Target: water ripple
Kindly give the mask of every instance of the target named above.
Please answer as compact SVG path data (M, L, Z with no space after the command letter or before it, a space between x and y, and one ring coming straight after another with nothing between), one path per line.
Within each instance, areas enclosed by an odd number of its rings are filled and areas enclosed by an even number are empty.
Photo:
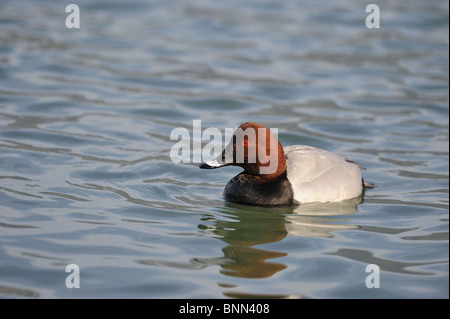
M38 10L30 0L1 2L0 9L0 192L0 295L9 298L96 298L101 297L212 298L445 298L448 294L448 162L449 158L448 83L448 3L413 1L383 4L381 29L367 29L363 5L352 0L335 3L254 1L194 2L136 0L131 3L98 0L77 2L82 12L81 29L67 29L64 24L64 7L49 0L40 1ZM170 158L172 129L183 126L193 138L193 120L202 120L202 128L215 127L222 131L246 121L256 121L277 129L282 145L306 144L334 151L365 166L364 178L377 186L353 202L271 209L226 203L222 196L225 185L241 169L231 167L207 172L198 170L198 163L173 163ZM364 268L369 263L379 264L382 276L380 289L366 289ZM68 262L81 266L81 289L67 289L64 283ZM190 142L190 153L202 153ZM200 146L209 142L206 136Z

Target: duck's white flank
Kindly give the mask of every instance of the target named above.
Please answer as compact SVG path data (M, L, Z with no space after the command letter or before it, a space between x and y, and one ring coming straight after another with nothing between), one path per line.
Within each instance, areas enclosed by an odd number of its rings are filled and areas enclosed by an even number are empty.
M361 166L356 163L347 161L343 156L324 150L308 146L299 145L285 147L284 150L287 160L287 176L292 186L294 193L294 199L300 203L323 202L335 202L354 198L360 196L363 190L361 171Z

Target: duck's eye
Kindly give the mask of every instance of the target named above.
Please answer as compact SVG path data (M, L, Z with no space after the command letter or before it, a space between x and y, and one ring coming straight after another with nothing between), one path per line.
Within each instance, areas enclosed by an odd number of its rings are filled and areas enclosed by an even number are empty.
M248 141L246 140L244 140L242 144L245 146L249 145L248 144Z

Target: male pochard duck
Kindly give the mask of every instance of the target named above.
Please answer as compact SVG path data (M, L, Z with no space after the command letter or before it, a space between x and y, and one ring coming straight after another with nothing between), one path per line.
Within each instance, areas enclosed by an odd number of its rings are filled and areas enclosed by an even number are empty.
M361 176L362 167L358 164L332 152L304 145L295 145L284 148L273 133L263 125L252 122L248 122L239 126L233 134L233 138L218 158L200 165L204 169L211 169L231 165L240 166L245 170L230 180L226 186L224 192L225 200L241 204L265 206L283 206L317 202L336 202L359 197L363 192L365 187L373 186L364 182Z

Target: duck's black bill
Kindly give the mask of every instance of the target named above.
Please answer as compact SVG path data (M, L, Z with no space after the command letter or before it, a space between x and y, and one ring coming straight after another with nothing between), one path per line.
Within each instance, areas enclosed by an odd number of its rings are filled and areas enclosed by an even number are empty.
M230 163L225 160L228 158L233 158L233 144L230 145L232 146L229 145L224 149L220 156L217 157L217 158L210 161L201 163L198 168L205 169L213 169L221 167L230 165L234 165L234 163Z
M219 167L217 166L211 166L208 164L204 162L203 164L202 162L199 166L200 169L213 169Z

